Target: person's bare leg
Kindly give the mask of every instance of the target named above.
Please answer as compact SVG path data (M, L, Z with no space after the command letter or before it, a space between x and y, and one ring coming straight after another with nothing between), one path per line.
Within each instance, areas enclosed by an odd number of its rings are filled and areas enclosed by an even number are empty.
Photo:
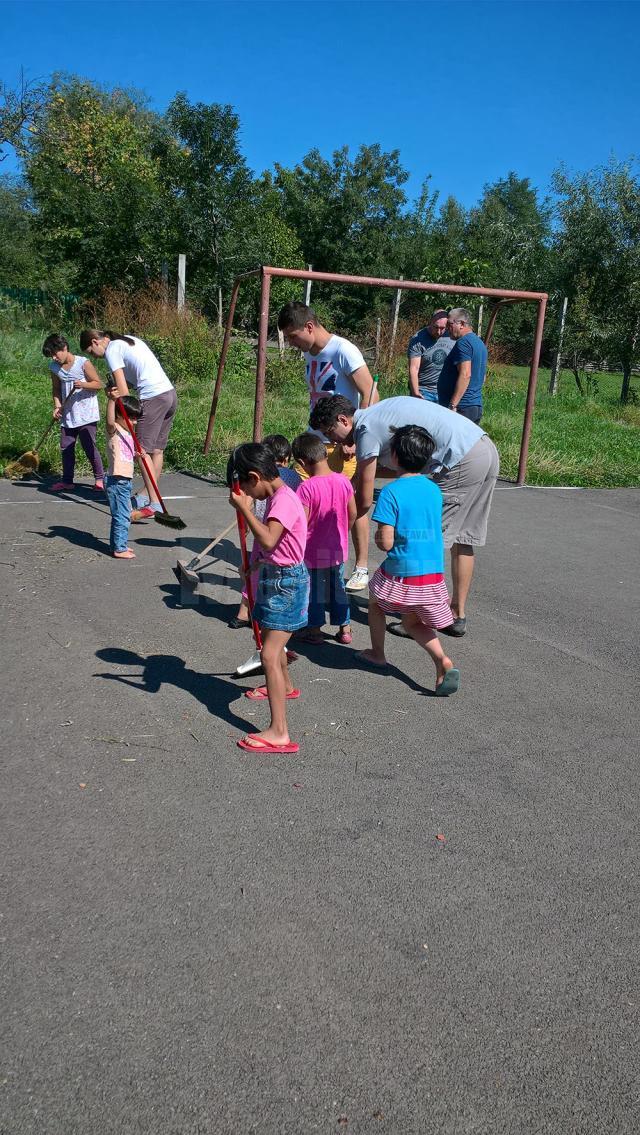
M260 732L256 736L273 744L281 745L290 742L286 717L286 692L292 690L286 659L285 647L290 637L290 632L265 630L263 647L261 655L271 713L271 721L268 728Z
M465 544L454 544L451 549L452 591L451 608L455 618L464 618L466 603L472 579L474 568L474 551L473 546Z
M352 529L352 539L355 557L355 567L368 568L369 540L369 516L366 514L356 519Z
M155 450L149 455L153 474L157 485L159 485L161 475L163 467L164 453L160 450ZM158 503L158 496L152 488L149 494L150 503Z
M452 661L445 653L436 632L433 628L425 626L414 612L408 611L403 614L402 619L403 626L415 641L427 651L433 661L436 668L436 688L441 684L448 670L452 669L454 665Z
M386 665L386 660L384 648L386 631L386 616L371 594L369 600L368 618L371 641L371 648L361 652L363 658L377 665Z

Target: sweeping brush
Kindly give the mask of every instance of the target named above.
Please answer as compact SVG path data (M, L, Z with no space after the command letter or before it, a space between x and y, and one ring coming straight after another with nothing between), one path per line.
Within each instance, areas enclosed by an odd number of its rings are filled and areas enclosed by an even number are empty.
M178 559L176 567L172 569L179 583L183 584L192 590L196 589L200 583L199 570L198 566L202 561L223 538L228 535L231 530L236 527L235 519L225 528L216 534L203 550L187 562Z
M154 512L154 520L160 525L179 530L186 528L185 522L178 516L169 513L159 491L158 486L146 457L140 445L132 424L121 399L117 399L116 404L117 408L132 436L136 453L144 468L162 509L162 513Z
M34 448L24 453L14 461L7 464L4 470L4 477L11 480L16 480L30 473L35 473L39 470L40 460L39 452L53 428L59 424L59 419L54 416ZM61 410L75 391L71 390L61 405Z

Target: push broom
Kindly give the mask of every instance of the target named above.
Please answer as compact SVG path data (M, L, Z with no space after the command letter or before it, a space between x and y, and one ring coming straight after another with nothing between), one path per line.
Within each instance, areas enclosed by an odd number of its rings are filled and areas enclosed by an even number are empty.
M150 482L161 506L162 512L155 512L153 519L161 525L174 529L181 530L186 527L185 522L178 516L169 513L159 491L157 483L152 472L148 461L141 447L132 424L121 399L118 399L116 403L117 408L132 436L136 453L144 468Z

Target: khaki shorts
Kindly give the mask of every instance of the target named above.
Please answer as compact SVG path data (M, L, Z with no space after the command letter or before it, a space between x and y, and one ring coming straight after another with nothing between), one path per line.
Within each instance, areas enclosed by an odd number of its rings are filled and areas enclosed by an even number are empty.
M488 519L492 497L499 471L499 457L495 445L485 433L460 462L450 470L442 470L432 478L440 486L443 496L443 509L442 524L444 544L448 549L454 544L482 546L486 543Z
M327 454L327 459L330 469L334 472L341 472L351 480L355 476L357 464L355 456L345 459L341 446L337 444L328 443L326 446ZM303 481L308 479L308 473L296 462L293 467Z
M163 451L166 447L170 430L177 406L177 397L175 389L171 390L143 401L143 412L136 431L140 444L145 451L150 454L156 451Z

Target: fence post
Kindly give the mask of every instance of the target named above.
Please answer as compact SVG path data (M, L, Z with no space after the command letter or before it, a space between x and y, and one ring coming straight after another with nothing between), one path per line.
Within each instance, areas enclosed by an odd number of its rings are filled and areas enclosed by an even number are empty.
M220 285L218 288L218 326L220 330L222 330L223 324L223 303L222 288Z
M312 281L308 279L305 283L304 302L305 306L310 306L310 301ZM314 270L312 264L308 264L307 267L308 271Z
M558 346L555 354L551 371L550 381L548 390L549 394L555 396L558 390L564 332L568 302L568 298L566 295L563 299L559 328L558 339Z
M374 365L376 370L378 369L380 358L381 334L381 317L378 315L376 322L375 354L375 363Z
M389 350L389 365L391 362L396 338L399 315L399 310L402 292L402 289L397 289L393 304L393 316L392 327ZM405 278L401 274L398 279L402 280Z
M479 306L478 315L478 322L477 333L478 337L482 337L483 311L483 302L481 302Z
M185 305L186 279L186 254L179 254L178 259L178 274L177 297L177 307L178 311L182 311Z

